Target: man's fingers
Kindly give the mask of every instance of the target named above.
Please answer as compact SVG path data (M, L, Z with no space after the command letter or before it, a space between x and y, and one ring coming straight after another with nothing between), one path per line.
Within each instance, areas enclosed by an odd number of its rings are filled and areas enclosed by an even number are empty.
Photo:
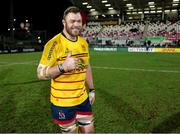
M74 58L75 65L77 66L78 64L78 59L76 58Z
M79 71L84 69L85 67L85 66L81 60L82 59L71 57L71 53L69 52L67 56L67 58L64 64L65 66L65 68L66 72L71 71Z
M90 91L89 96L89 100L91 105L94 103L95 99L95 93L91 93Z

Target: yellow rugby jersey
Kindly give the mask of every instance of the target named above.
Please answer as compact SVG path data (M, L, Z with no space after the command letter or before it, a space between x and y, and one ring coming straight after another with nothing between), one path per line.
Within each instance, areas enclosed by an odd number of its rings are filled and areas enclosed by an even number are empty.
M78 36L77 41L74 42L69 40L60 33L53 38L49 41L47 43L44 48L44 49L40 62L40 64L51 67L64 62L66 58L68 53L71 52L71 57L75 57L80 59L84 65L85 65L83 69L79 71L69 72L61 74L60 76L54 79L51 79L51 91L50 100L54 105L59 106L74 106L80 104L85 100L86 100L88 96L85 85L86 71L87 66L89 61L89 57L88 44L82 37Z

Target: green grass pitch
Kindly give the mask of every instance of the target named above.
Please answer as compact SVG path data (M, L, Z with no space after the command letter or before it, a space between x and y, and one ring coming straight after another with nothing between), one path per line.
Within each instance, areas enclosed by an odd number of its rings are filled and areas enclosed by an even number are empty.
M163 132L180 133L180 54L170 53L138 53L116 52L96 52L90 51L91 59L90 59L94 77L94 82L96 90L96 101L93 107L95 118L95 129L97 133L137 133ZM36 70L41 54L39 51L34 53L8 54L1 54L0 57L0 133L13 133L11 132L20 133L56 133L60 132L59 127L51 122L51 117L49 97L50 89L50 81L39 81L36 76Z

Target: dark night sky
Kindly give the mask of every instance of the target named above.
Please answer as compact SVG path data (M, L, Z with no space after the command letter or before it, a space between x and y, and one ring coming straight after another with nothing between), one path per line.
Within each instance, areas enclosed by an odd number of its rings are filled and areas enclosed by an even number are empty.
M72 5L73 4L69 1L71 0L13 0L14 16L18 23L18 20L22 20L29 19L32 24L32 29L37 30L47 30L47 37L51 37L58 33L62 30L62 23L61 21L63 12L67 7ZM10 26L10 1L12 0L1 0L2 5L1 3L0 13L1 17L0 29L0 34L7 32L8 26L9 24ZM3 1L5 2L2 3L2 1Z

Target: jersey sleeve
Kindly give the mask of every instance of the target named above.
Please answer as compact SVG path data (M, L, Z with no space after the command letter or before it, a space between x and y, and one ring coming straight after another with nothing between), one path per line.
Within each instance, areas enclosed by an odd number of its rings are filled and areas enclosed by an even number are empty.
M49 67L54 65L56 61L57 57L57 52L56 54L57 50L57 42L56 41L52 42L54 41L51 41L47 42L47 43L44 48L41 59L39 64L44 66L48 66Z

